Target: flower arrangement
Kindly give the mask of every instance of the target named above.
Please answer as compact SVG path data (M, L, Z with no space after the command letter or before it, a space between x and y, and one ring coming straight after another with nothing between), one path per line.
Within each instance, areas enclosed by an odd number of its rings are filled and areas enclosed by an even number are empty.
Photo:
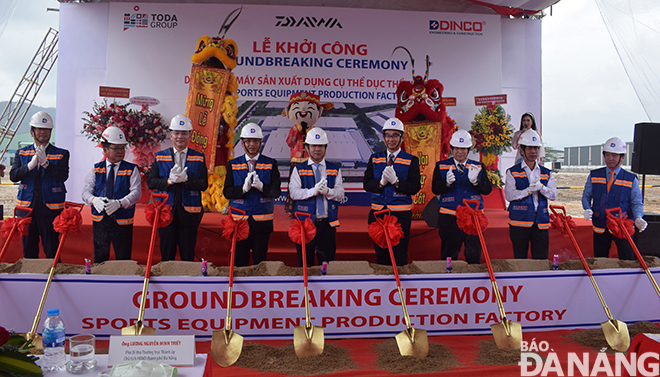
M123 131L130 146L151 147L158 146L167 136L167 132L168 128L160 114L154 111L149 111L147 107L143 105L141 110L128 109L129 103L123 104L115 102L109 104L105 101L101 104L94 102L92 112L82 112L86 116L81 120L85 121L81 133L86 134L87 138L100 144L102 132L108 127L113 126L119 127Z
M36 365L37 357L27 354L29 350L35 347L25 337L16 334L12 331L8 331L3 327L0 326L0 375L5 376L42 376L43 374L39 366Z
M472 135L475 150L483 154L501 155L503 153L511 150L511 145L513 128L510 124L511 117L506 113L501 105L487 105L482 107L475 116L470 132Z

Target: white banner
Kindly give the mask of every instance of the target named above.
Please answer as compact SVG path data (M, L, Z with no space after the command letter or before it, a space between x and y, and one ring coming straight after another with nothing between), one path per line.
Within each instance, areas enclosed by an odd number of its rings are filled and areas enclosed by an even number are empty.
M497 280L508 319L521 323L523 330L536 331L597 327L608 319L585 271L550 271L539 272L497 273ZM406 329L394 276L316 276L309 280L312 323L323 327L327 338L388 337ZM499 313L488 274L465 274L406 275L401 277L407 304L413 327L427 330L430 335L490 333L490 325L500 320ZM132 276L63 275L54 277L38 329L41 333L47 308L59 308L68 334L93 333L98 336L119 335L122 328L135 323L139 310L143 278ZM156 329L156 334L191 334L208 339L214 331L225 327L227 277L154 277L150 282L144 323ZM305 323L305 315L302 277L236 277L234 283L233 330L249 339L291 339L294 327ZM642 270L594 270L595 278L614 318L627 322L660 321L660 300ZM19 332L26 332L30 330L47 279L46 275L25 274L9 275L0 275L0 324ZM660 275L660 267L651 270Z

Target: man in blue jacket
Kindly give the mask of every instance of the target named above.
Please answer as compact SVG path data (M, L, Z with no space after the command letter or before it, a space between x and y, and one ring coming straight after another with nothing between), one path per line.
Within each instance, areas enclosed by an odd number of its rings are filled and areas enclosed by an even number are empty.
M208 188L208 174L204 154L187 147L191 139L192 124L189 118L181 113L174 117L170 123L170 139L173 143L174 147L157 152L149 173L147 183L149 188L168 195L167 204L172 205L173 220L167 227L159 228L161 256L161 261L175 260L178 245L181 261L193 261L198 229L203 215L201 197L201 192Z
M555 181L550 170L538 164L537 159L542 144L536 131L530 129L522 133L520 141L520 151L523 157L523 161L509 168L506 173L505 197L509 204L509 224L510 236L513 246L514 259L526 259L528 254L530 248L532 259L547 259L549 248L549 221L548 200L555 200L557 195Z
M463 232L458 226L455 212L458 206L463 205L463 199L479 200L480 208L484 208L482 196L491 193L492 186L489 180L485 175L485 170L482 163L467 158L472 144L471 134L464 130L457 130L452 136L450 142L451 158L437 162L433 173L432 190L435 195L441 195L439 202L438 232L441 239L441 259L444 260L449 257L456 261L462 245L465 244L465 258L468 264L481 264L481 245L477 235L469 235Z
M375 221L374 212L388 207L401 225L404 235L399 244L393 247L393 252L397 266L407 265L409 239L412 216L412 198L421 188L421 177L418 157L405 152L400 148L404 138L404 125L398 118L390 118L385 123L382 129L386 150L371 155L363 180L364 191L371 192L371 209L368 219L369 224ZM388 250L380 247L374 242L377 264L392 265Z
M607 167L592 170L585 184L585 188L583 192L582 203L584 210L584 216L586 220L592 220L593 230L593 248L595 257L608 257L612 241L616 244L619 259L633 260L635 256L631 246L625 238L620 239L613 236L607 228L606 223L607 219L605 209L620 207L625 218L634 219L635 226L640 233L647 228L647 222L642 218L644 211L641 192L638 180L636 175L625 170L621 166L626 154L626 145L624 141L616 136L607 140L603 148L603 155Z
M54 258L59 245L59 234L53 229L53 221L64 209L66 190L64 182L69 178L69 152L64 149L58 148L49 143L53 127L53 121L50 115L42 110L32 116L30 122L30 133L34 140L33 144L18 150L13 161L10 176L11 181L20 182L17 200L17 206L29 207L33 209L27 236L23 237L23 254L25 258L39 258L39 241L40 237L46 258ZM18 212L19 216L25 215Z
M245 216L235 212L230 213L236 219L247 219L249 226L249 234L248 238L237 242L235 253L235 266L248 266L251 252L254 265L267 260L268 243L270 236L273 231L274 207L274 200L281 195L281 184L277 161L260 153L262 145L263 134L261 128L252 122L242 128L240 136L245 155L229 160L223 191L223 195L229 200L229 206L245 211Z
M112 242L116 260L130 260L132 253L133 228L135 205L141 196L141 179L137 165L131 163L124 160L128 143L122 130L114 125L104 130L100 141L106 158L98 163L94 164L92 171L86 177L82 194L83 201L91 207L93 226L94 248L94 263L100 263L110 259L110 246Z
M305 245L307 267L313 266L315 251L319 264L335 260L336 248L336 229L339 225L338 214L338 207L344 196L343 179L341 173L340 166L326 161L325 158L328 146L328 138L326 132L320 128L316 127L308 131L305 140L305 148L309 156L308 160L297 165L293 170L289 184L290 196L294 203L294 211L308 213L316 225L316 236ZM302 245L296 245L298 256L299 266L303 267L302 258Z

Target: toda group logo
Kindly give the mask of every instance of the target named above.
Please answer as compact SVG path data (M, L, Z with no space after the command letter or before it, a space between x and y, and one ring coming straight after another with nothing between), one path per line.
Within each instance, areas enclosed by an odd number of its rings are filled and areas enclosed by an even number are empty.
M140 28L166 29L174 29L178 24L178 20L176 14L151 13L141 12L140 7L136 5L133 9L134 13L124 13L123 20L123 31L127 30L130 28L142 29Z
M470 21L436 20L429 20L429 33L432 34L461 35L471 35L482 36L484 27L486 25L486 21Z

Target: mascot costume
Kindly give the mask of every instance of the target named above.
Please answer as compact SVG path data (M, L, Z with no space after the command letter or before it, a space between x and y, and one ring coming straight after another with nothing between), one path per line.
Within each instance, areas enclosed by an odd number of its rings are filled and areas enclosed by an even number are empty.
M227 163L233 156L233 151L237 112L238 86L235 76L231 71L237 66L236 59L238 51L237 45L231 38L225 38L225 34L241 13L242 7L231 12L226 18L216 37L203 36L198 40L195 53L190 57L193 64L191 71L189 91L186 103L186 114L193 122L192 138L189 147L205 154L209 172L209 187L202 195L202 202L205 209L211 211L225 212L229 203L222 193ZM232 20L228 21L233 16Z
M396 89L397 105L395 116L404 123L405 136L402 148L406 152L419 157L422 188L413 198L413 207L412 211L413 219L422 219L422 213L426 205L434 196L431 190L431 182L435 161L439 161L447 158L449 151L449 142L455 128L455 122L447 115L446 106L443 102L443 85L437 80L428 78L429 68L431 64L427 55L425 77L415 76L414 59L406 47L398 46L393 50L404 49L409 55L412 68L412 81L401 81Z

